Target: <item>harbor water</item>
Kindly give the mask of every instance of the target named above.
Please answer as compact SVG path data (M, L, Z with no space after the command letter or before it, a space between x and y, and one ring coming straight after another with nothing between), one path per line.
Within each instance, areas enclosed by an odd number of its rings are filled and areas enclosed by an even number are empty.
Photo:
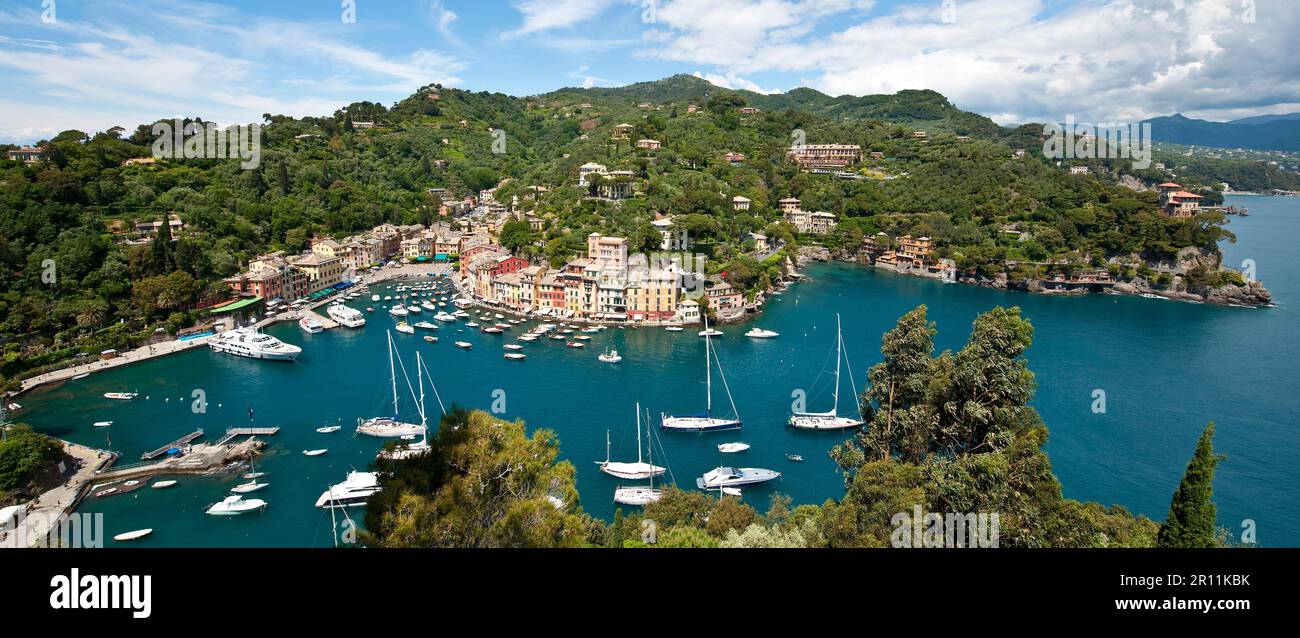
M802 503L818 503L843 493L842 479L826 453L847 434L797 432L785 427L795 390L805 390L810 411L830 409L836 316L839 312L852 375L860 392L867 368L879 361L880 336L917 304L928 304L939 350L962 347L975 316L996 306L1020 306L1036 328L1028 360L1039 385L1034 403L1051 431L1047 449L1067 497L1115 504L1161 521L1206 421L1217 422L1216 450L1227 455L1214 480L1220 524L1237 535L1250 520L1264 546L1300 546L1300 439L1297 370L1300 360L1300 250L1300 198L1234 197L1228 202L1249 208L1250 217L1232 219L1238 243L1224 245L1225 262L1236 267L1249 258L1278 305L1267 309L1230 308L1123 296L1054 297L985 289L885 273L843 263L809 267L809 280L772 299L762 317L748 325L724 327L715 347L744 427L740 431L700 434L655 431L655 463L671 467L671 481L693 490L695 478L721 463L779 470L783 478L745 492L744 499L763 511L776 491ZM376 308L363 329L306 334L290 321L267 331L304 349L296 363L261 362L197 349L34 391L20 399L26 408L16 419L57 437L122 452L124 463L200 427L214 440L229 427L254 425L282 427L256 466L271 486L252 495L270 503L264 513L233 517L205 517L204 510L240 481L237 474L215 477L180 476L178 486L86 501L80 511L104 513L106 536L147 527L156 531L132 546L331 546L330 512L312 507L318 495L353 469L366 469L383 441L353 434L358 419L392 412L385 330L397 322L366 296L349 305ZM422 353L443 402L488 410L558 432L563 457L576 465L583 508L609 520L617 480L598 472L610 430L615 460L635 459L635 403L652 413L701 411L705 403L704 341L691 329L674 334L658 328L605 330L580 351L546 337L525 346L526 361L505 360L503 348L534 322L498 335L483 334L460 323L442 325L437 344L393 333L413 384L415 351ZM727 392L714 370L714 412L730 416ZM399 370L400 413L415 420L414 404ZM781 333L775 340L754 340L742 336L753 324ZM753 446L743 454L722 456L715 445L735 440ZM114 391L139 391L135 401L117 403L101 396ZM615 365L596 360L606 348L616 348L625 358ZM845 372L840 408L852 409ZM1094 411L1098 389L1105 393L1105 412ZM335 434L318 434L316 427L343 425ZM302 450L328 448L322 457L305 457ZM471 351L455 348L457 339L475 344ZM435 416L439 402L430 394L426 403ZM428 310L407 320L434 320ZM395 282L372 290L388 294ZM91 427L111 419L110 429Z

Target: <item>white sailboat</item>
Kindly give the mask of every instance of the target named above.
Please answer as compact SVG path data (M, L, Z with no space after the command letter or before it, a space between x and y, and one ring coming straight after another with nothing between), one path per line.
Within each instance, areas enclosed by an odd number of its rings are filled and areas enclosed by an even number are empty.
M685 415L675 415L663 414L661 420L661 428L668 430L691 431L708 431L737 429L741 427L741 422L720 364L718 361L719 372L735 418L729 419L717 418L712 415L711 378L712 359L717 359L711 348L711 337L706 335L705 340L706 378L706 410L703 414ZM704 320L707 334L708 325L706 316Z
M640 407L637 403L637 437L638 459L635 463L610 461L610 442L609 433L607 429L607 459L602 462L598 462L600 471L618 478L632 480L644 479L663 474L667 469L642 460L641 426L640 419Z
M842 332L840 326L840 317L837 313L837 328L835 385L833 391L833 403L832 410L828 412L795 412L788 421L789 425L797 429L814 430L840 430L860 427L864 424L858 407L858 418L844 417L838 415L838 405L841 368L841 363L844 359ZM854 386L854 403L857 404L857 394ZM850 380L853 387L851 367L850 368Z
M417 351L416 359L417 375L417 384L419 391L417 406L421 419L421 440L416 443L401 445L390 450L381 450L376 454L376 459L403 460L420 456L429 452L431 448L428 442L428 435L427 414L425 408L425 397L423 384L426 370L420 353ZM429 374L430 383L433 388L441 406L441 401L436 392L436 386L433 386L432 375ZM415 435L411 434L400 437L404 440L413 440Z
M651 473L646 477L649 482L644 486L630 486L616 488L613 499L615 503L632 506L643 506L660 500L663 494L662 490L654 487L654 477L662 472ZM651 442L647 451L649 462L646 464L653 468L653 445ZM639 435L640 409L638 404L638 452L640 456L640 440ZM649 439L651 431L647 428L647 442L650 443Z
M365 420L358 419L357 433L371 436L388 438L419 434L423 431L423 426L418 424L405 423L398 420L398 397L396 381L396 370L394 356L394 346L391 331L388 331L388 353L390 361L390 373L393 397L393 417L376 417Z

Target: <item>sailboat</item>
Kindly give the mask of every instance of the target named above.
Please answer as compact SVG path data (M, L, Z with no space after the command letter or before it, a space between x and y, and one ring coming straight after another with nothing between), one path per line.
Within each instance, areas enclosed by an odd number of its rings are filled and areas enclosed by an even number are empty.
M613 499L615 503L632 506L643 506L660 500L663 494L662 490L654 487L654 477L663 472L662 468L658 473L650 472L645 478L650 482L645 486L616 487ZM647 465L653 469L653 444L649 444L647 451L649 461ZM640 456L640 439L639 435L640 415L639 403L637 407L638 415L638 450ZM647 442L649 443L650 430L647 428ZM608 445L608 431L607 433L607 447ZM605 470L604 465L601 470Z
M390 373L393 396L393 417L376 417L366 420L358 419L357 433L371 436L389 438L420 434L424 429L423 425L405 423L398 420L398 398L396 380L396 369L394 361L394 348L392 335L390 330L387 334L388 338L388 353L390 361Z
M860 427L864 424L858 406L858 418L844 417L838 415L838 405L841 368L841 362L846 359L843 349L843 341L839 315L837 313L837 326L835 386L833 392L833 406L831 411L822 413L810 412L795 412L788 421L789 425L797 429L814 430L840 430ZM849 374L852 388L852 372L850 368ZM853 388L856 406L856 388Z
M610 442L609 433L607 429L607 459L602 462L598 462L600 471L618 478L632 480L644 479L663 474L667 469L642 461L641 424L639 402L637 408L637 435L638 459L635 463L610 461Z
M732 419L716 418L712 416L711 378L712 358L716 361L716 354L712 352L711 342L712 337L705 335L706 382L706 410L703 414L685 415L675 415L663 414L661 420L661 428L668 430L691 431L705 431L739 429L741 425L737 411L719 361L719 373L732 408L732 413L737 416ZM708 331L707 315L704 319L706 334Z
M399 446L389 450L382 450L377 453L376 459L403 460L424 455L431 450L428 440L427 414L425 408L425 397L423 383L425 376L429 376L430 384L441 407L441 400L433 384L432 375L428 374L420 353L417 351L416 361L417 371L417 384L419 388L419 394L417 406L421 419L421 438L419 442ZM414 439L414 434L401 437L405 440Z

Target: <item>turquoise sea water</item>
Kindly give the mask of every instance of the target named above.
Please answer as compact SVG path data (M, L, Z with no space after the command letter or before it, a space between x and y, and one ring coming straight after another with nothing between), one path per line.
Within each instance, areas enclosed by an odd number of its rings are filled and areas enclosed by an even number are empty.
M741 336L751 325L724 328L717 348L745 427L742 431L699 435L656 432L676 482L685 487L721 461L784 472L781 480L746 492L745 499L763 511L772 492L788 494L798 503L817 503L842 493L842 482L826 452L846 435L796 432L784 427L793 389L807 389L811 409L829 409L835 312L842 313L846 345L859 391L867 368L879 360L880 337L903 313L924 302L938 325L938 348L960 348L976 315L998 305L1020 305L1037 330L1028 358L1040 385L1034 402L1051 430L1048 451L1068 497L1123 505L1161 521L1205 421L1218 423L1217 449L1229 457L1219 468L1215 486L1221 524L1239 532L1243 519L1255 520L1261 545L1300 546L1299 417L1300 323L1296 310L1300 292L1300 198L1239 197L1230 202L1249 207L1252 216L1232 221L1239 243L1224 246L1227 264L1251 259L1279 305L1269 309L1226 308L1130 297L1058 298L953 285L838 264L810 268L811 279L772 301L757 325L782 333L779 339L758 342ZM211 434L247 424L250 403L258 424L283 426L257 467L272 485L255 495L271 503L264 514L219 519L202 514L239 478L179 477L180 486L88 501L81 511L104 513L107 535L150 526L156 533L139 546L326 546L331 544L330 516L311 506L326 486L367 465L381 441L352 435L356 418L388 413L391 399L383 329L395 322L381 310L362 331L340 329L309 336L289 322L269 332L305 349L297 364L259 362L198 350L111 371L25 396L23 420L52 435L102 448L107 433L90 428L94 421L113 420L112 443L127 461L201 426ZM594 462L605 458L605 430L611 428L616 460L635 457L634 404L654 413L703 409L703 341L692 332L608 329L579 352L547 338L526 346L524 363L503 360L501 343L514 343L520 327L501 337L443 327L438 345L394 334L412 376L415 348L423 352L443 400L487 410L504 391L505 416L558 431L564 457L575 464L584 507L597 516L611 518L616 480L599 473ZM715 444L738 439L754 446L748 453L721 457ZM150 397L123 404L100 398L103 392L129 390ZM595 360L606 346L616 347L626 359L615 366ZM207 414L191 412L195 389L206 392ZM1092 413L1094 389L1106 392L1106 414ZM715 375L715 409L730 412ZM314 428L338 421L345 430L322 436ZM302 449L329 448L323 457L304 458ZM454 348L455 339L475 343L472 352ZM403 382L403 413L414 413ZM785 453L800 453L806 462L788 462Z

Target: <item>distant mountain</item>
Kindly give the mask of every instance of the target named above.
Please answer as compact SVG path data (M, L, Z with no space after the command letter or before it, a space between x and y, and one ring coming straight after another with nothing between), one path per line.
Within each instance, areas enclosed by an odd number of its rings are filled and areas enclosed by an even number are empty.
M1268 115L1229 122L1213 122L1189 118L1180 114L1155 118L1143 121L1151 124L1154 141L1225 148L1245 148L1267 150L1300 151L1300 114Z
M1300 120L1300 112L1296 113L1278 114L1272 114L1249 117L1230 121L1229 124L1259 124L1272 122L1282 120Z
M550 96L586 96L594 102L603 99L643 101L659 104L671 102L679 104L697 103L702 107L709 97L722 93L742 95L749 105L768 111L798 110L816 115L840 119L877 119L951 131L957 134L1001 138L1010 132L985 116L961 110L940 93L930 90L904 90L894 94L859 96L846 95L833 97L810 88L800 87L784 93L764 94L751 91L726 89L691 75L679 74L661 80L637 83L614 88L567 88L552 92Z

